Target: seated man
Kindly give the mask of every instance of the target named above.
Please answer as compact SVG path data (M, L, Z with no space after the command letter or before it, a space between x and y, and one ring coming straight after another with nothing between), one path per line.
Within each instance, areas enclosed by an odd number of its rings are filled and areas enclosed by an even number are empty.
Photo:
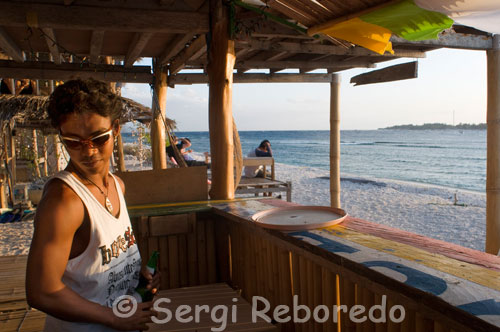
M247 155L247 157L272 157L273 155L270 142L266 139L261 142L259 146L255 149L250 151ZM262 166L245 166L244 171L244 175L247 177L265 177L264 170Z

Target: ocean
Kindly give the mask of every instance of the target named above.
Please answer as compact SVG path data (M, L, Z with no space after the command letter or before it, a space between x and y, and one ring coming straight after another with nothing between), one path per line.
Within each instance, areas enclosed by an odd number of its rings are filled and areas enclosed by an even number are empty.
M352 176L399 180L469 190L484 193L486 180L486 130L456 130L349 130L341 131L341 174ZM329 131L240 131L240 137L244 156L253 148L257 147L261 140L268 139L271 143L276 162L287 164L325 169L329 170ZM202 153L210 150L208 132L176 132L177 137L187 137L191 140L193 151ZM133 142L136 138L124 132L124 142Z

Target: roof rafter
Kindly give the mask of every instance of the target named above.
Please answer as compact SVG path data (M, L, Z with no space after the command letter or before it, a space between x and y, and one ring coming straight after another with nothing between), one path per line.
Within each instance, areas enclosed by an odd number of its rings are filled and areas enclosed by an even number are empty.
M206 40L205 35L200 35L197 39L192 42L190 46L185 49L180 53L178 55L172 62L170 66L169 71L170 75L176 74L180 70L185 67L186 63L192 59L198 58L202 53L206 52Z
M178 34L173 40L169 42L165 49L159 57L159 61L160 65L165 65L176 55L185 48L187 43L193 39L194 35L192 34Z
M19 47L10 36L4 28L0 26L0 48L2 48L6 54L10 56L13 59L18 62L22 62L24 61L24 57L22 51Z
M124 62L125 67L131 67L134 63L139 57L144 48L147 44L154 33L150 32L144 32L140 33L135 33L132 41L129 46Z
M54 63L59 64L61 63L61 58L59 50L57 44L57 40L55 36L54 30L50 28L42 28L46 42L50 52L52 55Z

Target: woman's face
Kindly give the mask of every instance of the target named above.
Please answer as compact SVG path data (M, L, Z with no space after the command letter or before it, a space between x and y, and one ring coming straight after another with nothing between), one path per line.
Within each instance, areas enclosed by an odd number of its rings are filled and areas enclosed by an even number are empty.
M96 174L106 174L109 169L109 161L113 151L113 146L114 138L119 132L119 123L112 124L110 117L103 117L95 113L78 114L74 113L67 116L60 126L60 135L66 137L78 140L84 140L82 144L74 143L70 145L66 143L66 148L71 158L71 162L87 175ZM101 145L91 143L91 139L110 130L114 129L108 140Z

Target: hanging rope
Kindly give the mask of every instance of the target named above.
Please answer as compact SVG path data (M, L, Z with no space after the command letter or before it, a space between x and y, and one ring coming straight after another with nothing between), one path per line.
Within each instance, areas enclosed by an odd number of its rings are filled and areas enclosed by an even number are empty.
M171 146L174 153L174 158L177 162L180 167L187 167L187 165L184 158L179 150L176 145L171 134L165 118L162 113L161 110L157 94L154 91L154 82L150 84L152 97L154 105L153 110L153 117L160 117L164 126L168 141L169 141Z

